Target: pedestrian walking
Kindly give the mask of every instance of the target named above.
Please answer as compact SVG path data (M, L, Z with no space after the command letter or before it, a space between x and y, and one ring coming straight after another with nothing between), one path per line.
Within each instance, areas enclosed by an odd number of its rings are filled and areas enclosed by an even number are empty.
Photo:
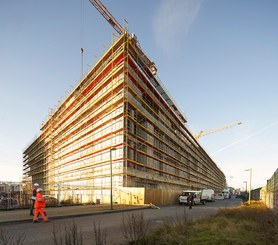
M45 205L45 201L44 197L42 193L43 190L40 188L38 188L35 202L34 207L35 210L33 219L33 223L39 223L38 218L38 217L40 213L42 217L44 222L48 222L49 221L47 215L46 217Z
M194 198L193 193L189 193L188 197L187 198L187 202L189 206L189 209L192 209L192 206L194 202Z
M39 186L38 182L37 184L36 182L33 186L31 199L32 201L32 203L30 209L30 216L33 216L34 214L34 206L37 193L37 190Z

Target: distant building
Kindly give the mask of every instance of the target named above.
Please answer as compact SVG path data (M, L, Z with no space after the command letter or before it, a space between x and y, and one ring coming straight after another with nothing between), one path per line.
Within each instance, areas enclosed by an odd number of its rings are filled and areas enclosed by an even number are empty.
M19 182L14 182L4 181L0 181L0 193L18 192L20 191L20 189L21 183Z
M33 183L38 182L47 193L63 201L69 200L74 203L84 203L88 202L109 203L112 180L113 201L126 204L155 203L175 203L181 190L186 189L199 189L210 188L220 193L226 185L226 179L224 174L188 130L186 118L179 110L156 75L152 71L150 65L152 63L139 47L135 39L125 33L118 39L64 101L54 110L50 113L47 121L42 125L40 135L24 150L23 159L24 177L31 177Z

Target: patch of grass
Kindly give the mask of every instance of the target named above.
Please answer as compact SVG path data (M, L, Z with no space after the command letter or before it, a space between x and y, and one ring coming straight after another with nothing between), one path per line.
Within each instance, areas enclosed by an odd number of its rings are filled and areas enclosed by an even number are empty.
M155 230L151 235L147 236L138 243L137 244L145 245L149 244L156 245L178 245L189 244L188 241L189 234L188 232L191 225L191 223L188 219L188 215L185 208L184 213L181 217L177 216L173 221L172 223L167 223L163 226Z
M254 202L250 205L243 205L239 207L221 209L216 216L197 220L190 224L187 219L184 219L184 223L173 224L173 225L168 224L161 227L145 238L144 243L138 243L136 244L171 245L193 245L197 244L208 245L222 245L236 244L239 245L255 245L278 244L278 217L276 213L269 209L264 205L258 202Z
M236 220L232 220L228 218L220 216L211 217L204 219L207 222L202 222L202 220L199 220L193 224L190 231L189 244L248 244L253 239L255 235L253 231L255 224L254 222L249 222L242 224Z
M145 242L137 243L143 245L141 244L165 245L179 245L188 244L187 241L188 233L187 235L187 231L185 228L183 231L179 231L173 228L171 225L167 224L162 227L158 229L153 233L145 238L144 241Z

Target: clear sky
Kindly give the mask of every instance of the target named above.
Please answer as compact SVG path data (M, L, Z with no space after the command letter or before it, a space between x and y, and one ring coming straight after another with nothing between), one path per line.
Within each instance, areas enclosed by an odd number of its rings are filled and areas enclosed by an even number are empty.
M151 0L130 1L122 0L102 0L108 9L123 26L125 18L128 22L129 33L136 33L143 50L157 65L159 77L178 106L188 119L188 125L193 134L203 130L210 130L240 120L242 125L202 137L199 141L227 177L230 186L245 188L243 181L249 180L249 173L245 169L253 168L252 188L264 186L278 167L278 6L277 0ZM77 84L82 75L80 48L84 48L84 72L90 68L110 45L114 29L109 25L88 0L53 0L45 1L27 0L23 1L17 0L12 1L2 0L0 6L0 180L19 181L22 174L22 151L39 133L41 123L47 118L49 108L54 108Z

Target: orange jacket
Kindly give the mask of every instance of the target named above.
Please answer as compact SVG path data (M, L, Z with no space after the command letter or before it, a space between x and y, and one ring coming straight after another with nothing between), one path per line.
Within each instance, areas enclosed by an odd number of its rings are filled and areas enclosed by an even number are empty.
M36 198L34 206L35 210L37 208L45 208L45 200L42 194L38 192L36 196Z

